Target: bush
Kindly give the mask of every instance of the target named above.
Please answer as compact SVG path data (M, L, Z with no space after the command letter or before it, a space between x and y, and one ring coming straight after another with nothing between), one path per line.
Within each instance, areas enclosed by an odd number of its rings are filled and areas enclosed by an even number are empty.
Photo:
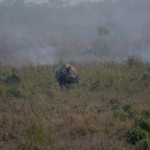
M127 140L128 142L132 144L136 144L141 140L146 138L147 136L148 138L148 133L144 130L140 128L136 127L133 127L129 129L126 134Z
M120 100L116 98L114 98L110 100L109 104L112 110L116 110L120 108Z
M21 96L21 93L19 89L15 87L11 87L13 88L8 89L7 93L10 97L11 96L18 98Z
M123 121L127 119L128 117L128 112L127 114L124 110L120 109L117 109L119 110L115 110L113 116L114 114L114 117L119 119Z
M20 77L15 74L11 74L13 75L7 77L6 82L7 83L13 85L19 84L20 82Z
M117 145L113 147L113 150L126 150L126 148L125 148Z
M133 56L129 56L126 62L129 67L132 68L134 66L138 66L144 62L140 61L137 57L136 59L134 55Z
M27 145L25 143L21 143L20 145L20 149L23 150L27 150Z
M142 76L142 80L149 80L150 79L150 75L146 72L144 72Z
M146 118L150 118L150 110L144 110L142 113L142 115Z
M150 139L143 139L145 140L140 141L136 148L136 150L149 150L150 148Z
M143 129L144 130L150 133L150 122L146 119L143 117L139 117L141 118L137 118L135 121L135 126L136 126Z
M130 104L124 104L122 107L123 110L127 113L128 113L128 117L129 119L133 119L137 113L132 107Z
M129 112L132 108L133 107L129 104L126 104L122 106L122 108L125 112Z

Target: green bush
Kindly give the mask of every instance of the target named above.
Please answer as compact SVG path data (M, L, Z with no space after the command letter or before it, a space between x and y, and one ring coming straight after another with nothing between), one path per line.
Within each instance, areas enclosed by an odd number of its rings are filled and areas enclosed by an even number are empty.
M113 147L113 150L126 150L126 148L125 148L117 145Z
M136 126L143 129L144 130L150 133L150 122L146 119L143 117L139 117L141 118L137 118L135 121L135 126Z
M117 109L119 110L115 110L113 114L115 118L117 118L123 121L127 119L128 117L128 113L121 109Z
M142 115L146 118L150 118L150 110L144 110L142 113Z
M114 98L110 100L109 104L112 110L116 110L120 108L120 100L116 98Z
M150 75L146 72L144 72L142 76L142 80L149 80L150 79Z
M122 108L125 112L129 112L132 108L133 107L129 104L124 104L122 107Z
M8 88L7 95L12 96L17 98L21 96L21 93L19 89L15 87L13 87L9 89Z
M12 75L7 77L6 82L7 83L13 85L19 84L20 82L20 77L18 75L14 74L12 74Z
M148 138L148 133L144 130L140 128L136 127L133 127L129 129L126 134L127 141L132 144L136 144L141 140L146 138L147 136Z
M128 113L128 117L129 119L133 119L135 117L137 113L132 107L130 104L124 104L122 107L123 110L127 113Z
M27 150L27 145L25 143L21 143L20 145L20 149L23 150Z
M136 148L136 150L149 150L150 148L150 139L143 139L145 140L140 141Z

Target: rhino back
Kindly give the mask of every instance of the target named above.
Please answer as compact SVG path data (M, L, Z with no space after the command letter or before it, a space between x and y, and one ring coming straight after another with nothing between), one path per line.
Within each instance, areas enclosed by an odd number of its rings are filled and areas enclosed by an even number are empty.
M56 70L55 76L58 81L62 76L65 76L67 72L66 73L66 68L63 66L62 66Z

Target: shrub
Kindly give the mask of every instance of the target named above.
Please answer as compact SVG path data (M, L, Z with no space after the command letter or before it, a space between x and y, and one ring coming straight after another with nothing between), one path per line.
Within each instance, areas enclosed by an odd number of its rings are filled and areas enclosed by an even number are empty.
M23 150L27 150L27 145L25 143L21 143L20 145L20 149Z
M15 87L11 87L13 88L8 89L7 94L10 96L16 97L17 98L21 96L21 93L19 89Z
M148 137L148 133L144 130L140 128L136 127L133 127L129 129L126 134L127 141L132 144L136 144L141 140L147 137Z
M150 118L150 110L144 110L142 113L142 115L146 118Z
M7 83L13 85L19 84L20 82L20 77L18 75L14 74L12 74L12 75L7 77L6 82Z
M91 134L95 134L99 132L99 130L96 126L92 125L88 127L88 132Z
M117 145L113 147L113 150L126 150L126 148L125 148Z
M135 126L136 126L143 129L144 130L149 132L150 134L150 122L146 119L143 117L139 117L141 118L137 118L135 121Z
M116 110L119 109L120 105L120 100L115 98L113 99L111 99L109 103L109 105L110 105L112 110Z
M119 119L123 121L127 119L128 117L128 112L127 114L124 110L120 109L117 109L119 110L115 110L113 116L114 114L114 117Z
M126 62L129 67L132 68L133 66L137 66L143 63L144 62L142 62L137 58L135 58L134 54L133 56L129 56Z
M125 112L129 112L132 108L133 107L129 104L126 104L122 106L122 108Z
M130 104L124 104L122 107L123 110L127 113L128 113L128 117L129 119L133 119L137 113L132 107Z
M150 79L150 75L146 72L144 72L142 76L142 80L149 80Z
M150 139L143 139L145 140L140 141L136 148L136 150L149 150L150 148Z

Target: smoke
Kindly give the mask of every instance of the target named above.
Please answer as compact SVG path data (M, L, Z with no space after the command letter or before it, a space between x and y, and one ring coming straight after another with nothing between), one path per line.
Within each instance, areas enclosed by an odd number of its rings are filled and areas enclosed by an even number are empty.
M47 43L39 40L30 36L24 36L26 35L22 32L23 35L19 35L21 34L16 31L18 33L12 33L12 32L8 34L4 33L6 34L0 36L0 51L1 55L0 56L0 60L2 64L9 64L15 66L20 66L24 64L51 64L55 63L58 55L57 52L57 50L55 49Z
M90 63L99 62L106 60L122 60L132 55L146 61L150 61L150 20L149 16L150 12L150 0L116 0L106 0L95 3L86 2L75 5L67 5L64 7L57 7L53 8L47 1L41 4L29 3L23 0L5 0L0 3L0 64L9 64L15 66L19 66L30 63L37 64L52 64L57 62L61 58L65 60L79 62L79 63L86 62ZM109 31L108 34L99 33L103 31L102 30L98 33L98 26L105 31Z

